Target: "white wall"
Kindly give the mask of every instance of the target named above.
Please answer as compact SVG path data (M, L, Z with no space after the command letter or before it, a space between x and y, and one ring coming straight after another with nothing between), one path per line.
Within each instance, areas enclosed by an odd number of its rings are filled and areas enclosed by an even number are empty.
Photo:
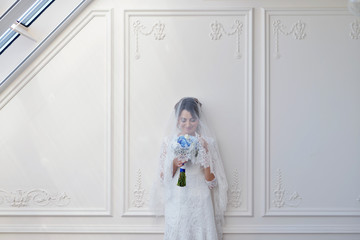
M346 1L202 1L118 1L94 0L55 40L0 96L0 184L0 239L162 239L162 220L152 217L147 206L152 177L155 170L162 129L174 103L183 96L196 96L202 101L219 142L229 182L229 206L226 214L225 239L360 239L360 161L360 111L357 105L360 97L360 21L346 11Z

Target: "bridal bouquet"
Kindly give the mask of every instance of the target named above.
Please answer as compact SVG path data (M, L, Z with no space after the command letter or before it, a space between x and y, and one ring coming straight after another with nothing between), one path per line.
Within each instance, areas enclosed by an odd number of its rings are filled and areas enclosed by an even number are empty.
M182 187L186 186L185 163L198 155L198 139L195 137L187 134L183 136L179 136L177 140L177 144L175 148L175 156L177 156L180 161L184 163L182 167L180 167L180 173L177 185L181 187Z

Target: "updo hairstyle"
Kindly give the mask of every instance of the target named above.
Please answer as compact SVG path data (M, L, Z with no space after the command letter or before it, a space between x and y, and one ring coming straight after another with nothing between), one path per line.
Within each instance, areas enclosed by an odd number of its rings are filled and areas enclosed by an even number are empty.
M200 108L202 104L201 104L197 98L189 97L185 97L187 98L183 98L174 106L175 110L175 113L177 118L179 117L183 110L187 110L192 116L192 117L197 119L200 118Z

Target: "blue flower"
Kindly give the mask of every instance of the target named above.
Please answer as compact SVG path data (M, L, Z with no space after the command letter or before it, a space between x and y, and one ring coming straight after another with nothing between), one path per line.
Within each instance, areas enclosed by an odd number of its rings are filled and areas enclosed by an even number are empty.
M184 136L180 136L177 141L181 146L182 148L186 148L190 146L191 144Z

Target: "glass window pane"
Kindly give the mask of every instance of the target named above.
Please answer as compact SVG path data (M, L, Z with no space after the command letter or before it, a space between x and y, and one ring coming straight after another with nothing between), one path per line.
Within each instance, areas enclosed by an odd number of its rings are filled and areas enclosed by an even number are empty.
M0 54L2 54L8 46L10 46L11 43L16 40L16 39L20 34L16 32L11 29L8 29L0 38Z
M52 2L54 2L54 0L38 0L18 19L18 23L19 22L26 27L29 27L41 14L47 7L49 7Z

